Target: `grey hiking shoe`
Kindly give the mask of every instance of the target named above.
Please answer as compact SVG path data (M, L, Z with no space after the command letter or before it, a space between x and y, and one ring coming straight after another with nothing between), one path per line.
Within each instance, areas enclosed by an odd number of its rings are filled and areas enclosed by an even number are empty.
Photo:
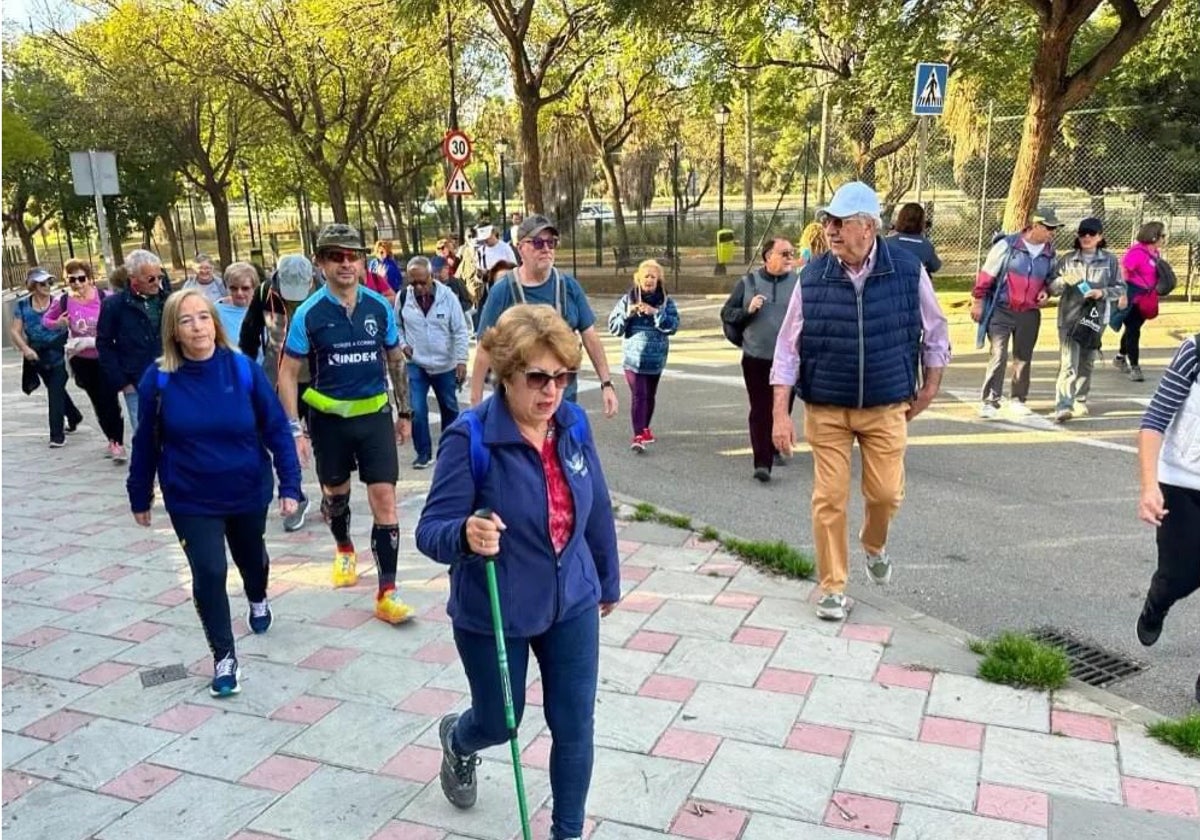
M848 610L848 598L842 593L825 593L817 603L816 612L817 617L824 620L841 621L845 620Z
M1130 365L1128 375L1130 380L1134 382L1143 382L1145 378L1139 365Z
M1128 373L1129 367L1126 357L1122 354L1118 354L1113 357L1112 363L1115 368L1122 372Z
M482 761L476 753L461 757L451 748L452 733L459 717L457 713L444 716L439 724L439 735L443 756L440 772L441 787L446 798L455 808L468 809L475 805L477 796L476 766Z
M890 582L892 574L892 564L885 551L876 556L867 555L866 562L866 570L872 582L878 585L884 585Z
M309 508L309 500L307 497L300 501L295 512L284 519L283 527L286 532L294 532L300 530L305 523L305 518Z

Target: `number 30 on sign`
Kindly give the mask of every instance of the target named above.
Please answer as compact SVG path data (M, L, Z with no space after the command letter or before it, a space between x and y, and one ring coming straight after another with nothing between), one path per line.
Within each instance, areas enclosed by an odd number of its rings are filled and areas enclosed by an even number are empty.
M455 129L447 132L443 141L442 148L444 157L452 164L459 166L463 166L470 160L473 149L471 142L465 133L460 130Z

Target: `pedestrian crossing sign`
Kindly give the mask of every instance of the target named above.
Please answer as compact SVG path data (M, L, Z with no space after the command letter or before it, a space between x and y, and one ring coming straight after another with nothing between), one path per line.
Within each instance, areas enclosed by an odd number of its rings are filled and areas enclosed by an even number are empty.
M912 114L919 116L940 116L944 113L949 64L941 63L922 63L917 65L916 70L912 103Z

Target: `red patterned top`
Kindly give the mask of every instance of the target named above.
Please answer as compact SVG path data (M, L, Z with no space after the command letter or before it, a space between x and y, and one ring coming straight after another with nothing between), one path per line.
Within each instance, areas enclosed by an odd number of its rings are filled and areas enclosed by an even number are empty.
M572 494L558 457L556 443L555 427L552 425L543 443L540 455L546 479L551 540L556 553L561 553L567 544L574 528L574 508Z

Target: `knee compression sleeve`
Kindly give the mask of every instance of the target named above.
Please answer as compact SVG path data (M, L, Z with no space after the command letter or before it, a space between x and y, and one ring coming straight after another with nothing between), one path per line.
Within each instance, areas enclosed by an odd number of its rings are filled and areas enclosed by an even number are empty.
M351 518L350 493L332 495L328 494L323 496L321 508L323 517L330 527L331 532L339 547L347 547L352 545L349 533Z

